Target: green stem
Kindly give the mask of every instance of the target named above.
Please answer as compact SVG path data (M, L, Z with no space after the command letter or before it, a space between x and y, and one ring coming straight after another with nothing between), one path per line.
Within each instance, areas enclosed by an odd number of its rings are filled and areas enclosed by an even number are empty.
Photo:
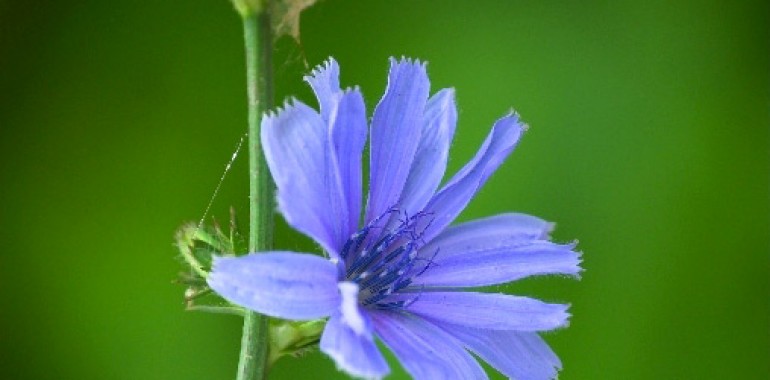
M272 41L268 11L247 13L243 17L247 74L248 106L249 162L250 190L249 237L249 253L268 250L272 247L273 209L272 181L263 156L259 131L261 115L272 105L272 71L271 63ZM268 347L268 318L252 311L245 311L238 370L236 380L262 380L266 378L268 368L266 363Z

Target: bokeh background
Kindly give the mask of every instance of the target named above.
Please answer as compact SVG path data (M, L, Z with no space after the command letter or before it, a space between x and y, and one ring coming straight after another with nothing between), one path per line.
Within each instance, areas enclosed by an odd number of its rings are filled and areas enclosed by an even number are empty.
M303 13L300 45L285 37L275 45L276 100L293 95L315 105L300 76L330 55L341 63L343 85L361 85L371 112L384 88L389 56L407 56L428 60L433 89L455 86L461 114L449 172L470 158L495 119L514 107L532 127L518 149L461 216L462 220L516 209L558 222L557 241L580 240L586 271L581 281L559 278L532 279L506 287L507 291L572 303L572 326L545 336L565 363L561 379L765 379L770 377L770 4L765 1L379 1L325 0ZM181 286L172 283L181 269L171 240L181 222L199 219L246 124L241 22L227 0L32 2L1 0L0 13L0 379L229 379L235 371L241 324L238 317L185 312ZM248 207L246 157L239 157L211 211L223 221L231 204L245 220ZM316 352L301 360L281 360L274 369L272 379L343 379L331 361ZM313 250L313 244L278 221L277 247ZM407 376L394 362L394 379Z

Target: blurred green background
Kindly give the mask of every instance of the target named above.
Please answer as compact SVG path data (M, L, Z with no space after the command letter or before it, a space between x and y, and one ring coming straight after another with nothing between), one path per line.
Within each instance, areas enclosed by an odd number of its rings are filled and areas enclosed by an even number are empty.
M571 327L545 336L565 363L561 379L767 379L770 375L770 7L766 1L583 1L377 1L325 0L303 14L301 45L284 38L276 46L276 100L293 95L315 105L300 76L330 55L341 63L343 85L361 85L371 111L384 89L389 55L426 59L434 90L452 85L457 90L460 118L449 171L455 171L473 154L494 120L513 106L531 126L522 144L462 215L462 220L516 209L559 222L556 240L580 239L586 271L581 282L560 278L529 279L505 290L573 304ZM181 222L199 219L245 126L245 93L241 25L227 0L114 2L93 0L44 2L0 1L0 379L229 379L235 372L241 324L237 317L184 312L183 288L172 283L180 269L171 238ZM316 352L303 360L281 360L273 371L274 379L342 379L331 361ZM237 162L211 212L222 221L232 204L246 220L247 183L245 154ZM279 219L277 248L314 249ZM397 367L393 378L406 377Z

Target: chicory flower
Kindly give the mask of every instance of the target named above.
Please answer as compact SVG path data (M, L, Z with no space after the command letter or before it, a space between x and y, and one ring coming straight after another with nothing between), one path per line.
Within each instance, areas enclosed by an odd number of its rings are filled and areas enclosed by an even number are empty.
M332 58L306 78L320 102L320 113L297 100L263 119L261 138L266 158L277 188L278 209L290 225L318 242L328 257L307 253L279 251L253 253L245 256L216 258L207 284L229 301L266 315L291 320L307 320L329 317L320 341L320 349L332 358L341 369L356 377L380 379L390 370L374 339L381 340L415 379L482 379L487 377L472 353L513 379L553 379L562 363L537 333L565 326L568 321L567 305L546 303L532 298L476 291L471 288L505 283L533 275L556 274L578 276L580 259L572 244L560 245L548 240L552 224L530 215L507 213L448 227L514 148L526 127L514 112L498 120L474 158L440 187L457 118L453 89L444 89L429 97L429 82L424 64L411 60L391 60L387 89L368 126L363 97L357 88L342 90L339 84L339 67ZM362 155L368 134L370 138L370 177L366 208L362 206Z

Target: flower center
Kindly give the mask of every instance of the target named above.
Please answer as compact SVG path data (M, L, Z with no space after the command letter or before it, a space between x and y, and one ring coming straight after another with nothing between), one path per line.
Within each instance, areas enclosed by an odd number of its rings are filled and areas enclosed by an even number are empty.
M341 261L344 280L359 284L359 301L362 306L384 309L403 308L409 301L388 302L388 296L406 288L412 283L412 278L420 275L429 267L430 261L418 256L418 248L424 244L422 233L430 222L428 213L420 213L410 216L392 208L352 235L343 248L341 255Z

